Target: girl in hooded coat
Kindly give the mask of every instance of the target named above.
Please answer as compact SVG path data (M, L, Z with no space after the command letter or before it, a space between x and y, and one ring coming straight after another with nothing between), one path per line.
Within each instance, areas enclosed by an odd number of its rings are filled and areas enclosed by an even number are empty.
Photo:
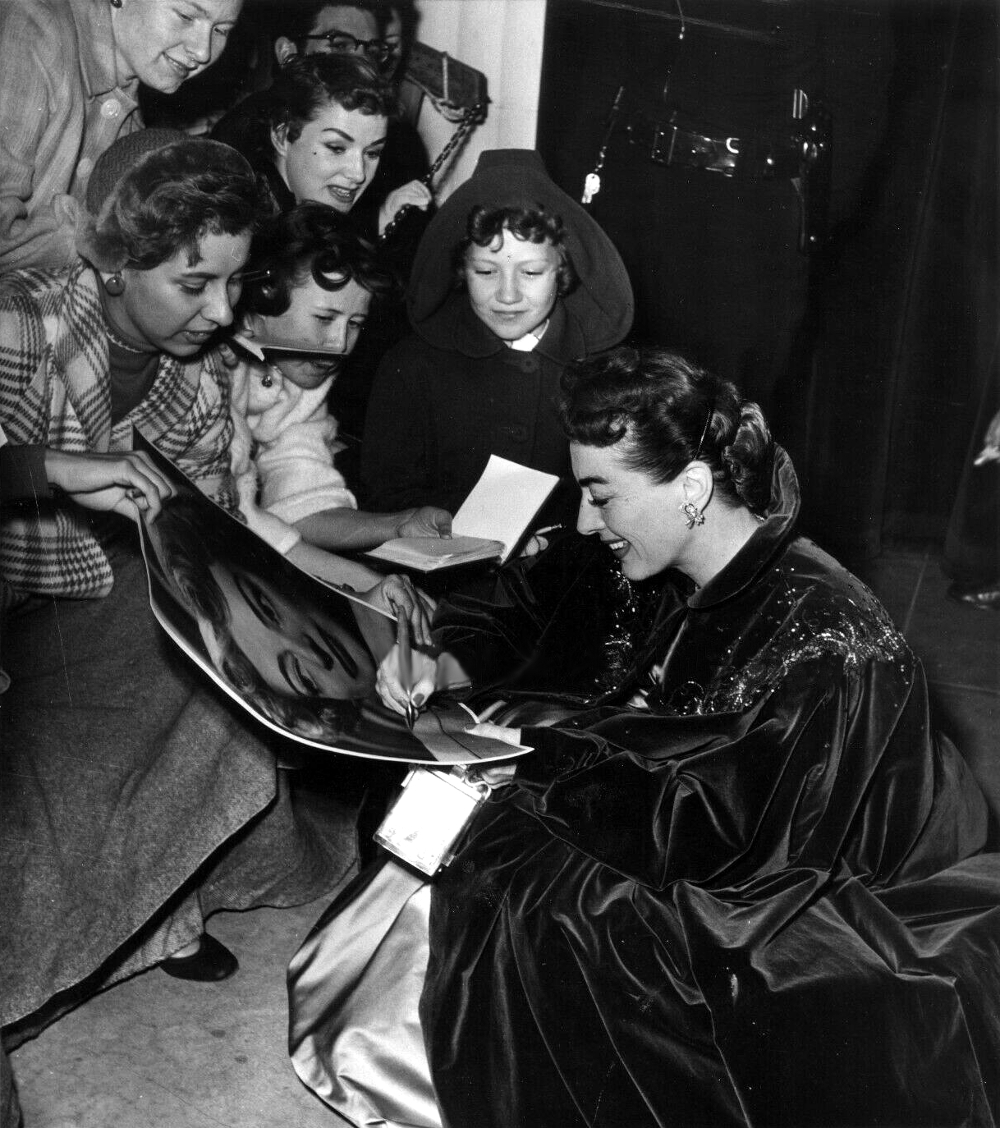
M362 454L362 481L369 509L393 510L415 505L437 505L454 512L480 476L491 453L560 476L569 471L568 446L558 423L554 403L565 364L619 343L630 330L633 313L632 290L622 261L610 240L586 212L551 181L537 152L514 149L483 152L471 178L451 195L429 225L419 245L407 293L408 314L414 332L385 355L376 375L369 404Z

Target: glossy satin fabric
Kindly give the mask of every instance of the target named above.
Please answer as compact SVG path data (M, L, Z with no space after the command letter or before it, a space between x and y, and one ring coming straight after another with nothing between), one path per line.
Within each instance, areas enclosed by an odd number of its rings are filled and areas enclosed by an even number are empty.
M442 1124L434 1094L418 1011L428 956L429 883L387 857L355 881L321 918L290 964L288 979L291 1003L289 1044L293 1065L302 1081L358 1128L439 1128Z
M809 542L792 539L798 494L790 464L779 454L769 519L730 565L700 592L666 589L647 641L617 689L594 699L557 728L526 728L523 739L538 750L520 762L515 784L493 794L455 862L436 879L431 908L431 951L421 1011L438 1100L451 1128L827 1125L993 1125L1000 1117L1000 866L987 804L954 747L932 734L921 667L867 589ZM516 608L518 622L541 618L537 606ZM545 696L558 697L550 675Z

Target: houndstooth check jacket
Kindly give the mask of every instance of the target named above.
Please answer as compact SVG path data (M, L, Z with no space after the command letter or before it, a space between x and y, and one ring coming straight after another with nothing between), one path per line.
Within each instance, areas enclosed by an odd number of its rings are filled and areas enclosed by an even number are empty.
M65 271L16 270L0 277L0 429L11 444L38 444L69 451L107 452L132 449L132 427L136 427L208 494L229 510L236 510L235 492L229 470L229 448L232 435L228 385L220 359L212 353L187 362L163 355L151 390L137 407L112 427L108 349L97 276L83 261ZM97 515L46 489L29 502L0 515L0 574L15 590L83 598L107 595L113 584L112 570L96 533Z

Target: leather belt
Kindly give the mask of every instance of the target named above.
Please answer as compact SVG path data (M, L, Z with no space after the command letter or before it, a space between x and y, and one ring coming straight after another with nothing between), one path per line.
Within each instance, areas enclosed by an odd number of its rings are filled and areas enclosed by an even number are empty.
M736 137L718 137L681 127L671 122L658 122L636 113L626 124L626 133L629 141L655 163L667 166L701 169L729 176L771 179L786 179L801 176L812 156L808 142L792 136L778 141Z

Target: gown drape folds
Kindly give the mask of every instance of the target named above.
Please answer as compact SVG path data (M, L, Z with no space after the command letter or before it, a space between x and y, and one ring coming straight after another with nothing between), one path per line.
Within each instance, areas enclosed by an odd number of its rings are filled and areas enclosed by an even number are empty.
M521 735L536 751L520 760L513 783L494 792L453 863L437 877L431 898L429 957L420 1011L437 1101L450 1128L721 1126L995 1125L1000 1119L1000 867L992 813L956 748L932 732L922 667L869 591L814 545L793 535L798 492L791 464L778 452L770 510L760 529L724 570L699 591L665 582L649 635L615 689L587 700L551 726L527 725ZM563 600L557 614L581 619L587 609ZM517 689L530 702L530 669L522 669ZM460 612L451 607L449 631L461 637ZM550 672L544 695L556 701Z

